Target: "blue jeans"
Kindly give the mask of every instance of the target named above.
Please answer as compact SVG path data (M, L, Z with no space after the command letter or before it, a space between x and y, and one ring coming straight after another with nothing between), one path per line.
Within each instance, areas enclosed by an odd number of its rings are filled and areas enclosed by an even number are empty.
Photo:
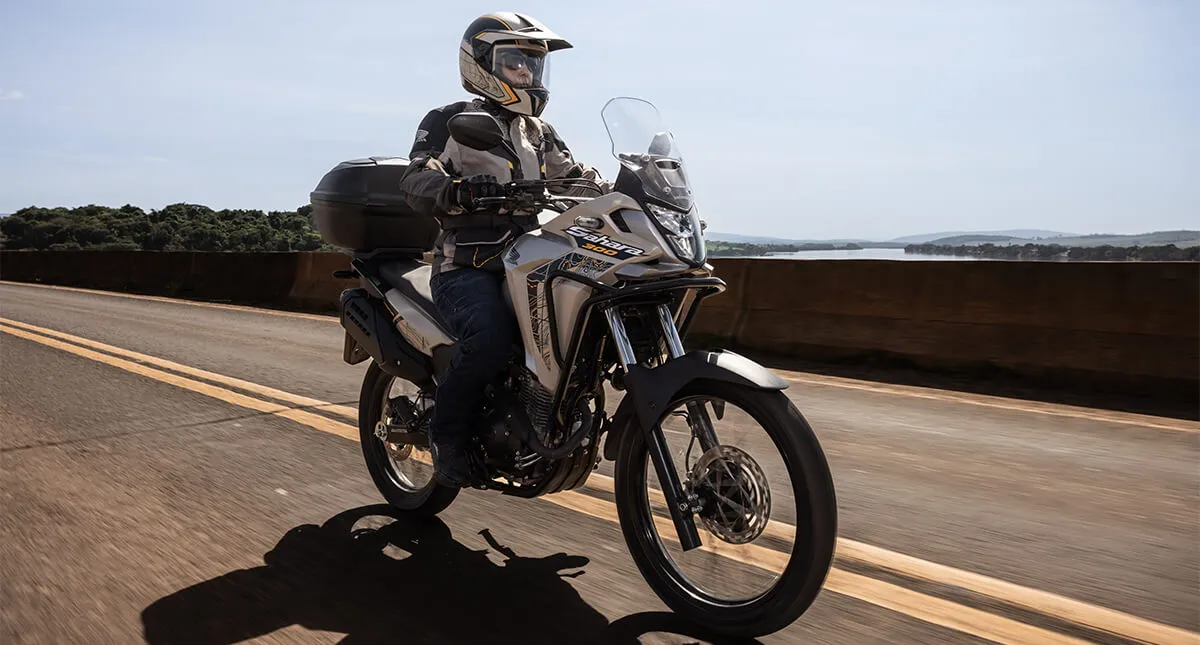
M476 431L483 401L484 389L507 365L513 354L517 324L504 302L502 291L504 275L471 268L458 268L451 271L434 275L431 280L431 289L435 305L457 338L454 355L436 395L434 412L430 428L431 440L440 445L464 446Z

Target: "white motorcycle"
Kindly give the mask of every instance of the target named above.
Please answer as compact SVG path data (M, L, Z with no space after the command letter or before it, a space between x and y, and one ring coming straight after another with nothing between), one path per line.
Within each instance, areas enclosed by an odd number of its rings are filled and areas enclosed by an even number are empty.
M593 183L576 180L513 181L492 203L514 209L542 209L543 226L518 238L504 254L509 299L521 332L509 368L489 385L472 452L480 487L527 499L586 486L615 503L627 546L645 579L668 607L723 634L766 635L789 625L815 601L831 565L837 529L836 497L825 455L807 421L783 393L787 383L764 367L728 351L686 351L682 340L702 300L726 289L707 262L702 229L681 155L653 105L640 99L616 98L601 111L620 166L613 192L593 197L562 196L553 191ZM345 162L328 172L311 195L315 222L325 239L350 253L352 269L336 273L362 282L340 296L345 362L355 364L370 359L359 401L361 444L368 470L382 495L396 508L433 515L447 507L459 492L434 481L427 434L438 385L456 341L431 301L429 265L421 260L439 230L437 221L411 211L397 190L407 159L377 157ZM499 124L486 113L462 113L449 120L450 135L460 144L477 150L511 150ZM624 393L610 417L608 393Z

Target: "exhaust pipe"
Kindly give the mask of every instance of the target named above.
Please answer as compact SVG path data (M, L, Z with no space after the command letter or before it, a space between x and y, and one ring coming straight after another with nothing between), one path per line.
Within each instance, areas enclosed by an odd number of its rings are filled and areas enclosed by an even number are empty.
M366 353L388 374L424 386L432 377L432 368L427 357L411 346L399 333L393 323L393 316L384 303L370 296L365 288L343 290L340 299L340 316L341 324L356 347L346 347L343 359L352 364L366 360L362 353Z

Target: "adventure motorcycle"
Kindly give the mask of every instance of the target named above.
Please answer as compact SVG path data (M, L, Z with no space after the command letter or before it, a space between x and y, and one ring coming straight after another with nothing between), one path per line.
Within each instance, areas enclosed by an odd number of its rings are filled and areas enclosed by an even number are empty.
M491 205L543 211L542 228L518 237L505 252L506 286L519 329L510 367L488 387L471 459L485 478L478 486L527 499L588 486L614 501L628 548L645 579L667 605L692 620L729 635L762 635L784 628L804 612L818 595L832 562L837 525L836 497L826 458L809 424L782 391L788 383L760 365L728 351L686 351L682 341L701 301L726 289L707 262L703 231L680 152L652 103L619 97L607 103L601 113L620 166L613 192L592 197L564 196L553 191L595 183L578 180L511 181ZM380 493L396 508L433 515L448 506L460 491L434 481L427 432L439 379L453 354L455 339L432 302L429 264L421 260L439 230L437 221L411 211L397 190L407 159L375 157L344 162L327 173L311 196L315 222L324 239L350 253L352 267L335 275L359 278L361 286L341 293L341 321L345 331L344 360L353 365L371 358L359 399L359 426L366 465ZM451 136L466 147L516 155L497 122L486 113L462 113L449 120ZM608 390L624 394L610 417L606 394ZM614 462L611 478L601 473L602 459Z

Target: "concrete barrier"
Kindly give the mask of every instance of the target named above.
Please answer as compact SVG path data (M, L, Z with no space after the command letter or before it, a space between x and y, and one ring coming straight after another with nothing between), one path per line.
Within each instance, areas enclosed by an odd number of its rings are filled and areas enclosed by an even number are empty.
M1102 262L1070 263L983 261L810 261L723 259L713 261L718 273L731 285L728 292L712 299L692 330L692 340L814 360L885 360L930 369L962 371L1002 371L1039 380L1147 392L1162 388L1194 399L1200 383L1200 266L1195 263Z
M343 289L357 286L357 280L339 280L332 277L333 270L349 268L349 256L337 253L238 253L116 251L112 252L68 251L0 251L0 279L207 300L287 307L311 311L337 312L338 296Z
M1200 265L1193 263L1064 263L977 261L771 260L715 259L716 273L730 285L727 292L706 302L689 333L688 343L747 350L779 356L822 361L884 361L928 369L973 373L999 371L1045 383L1195 399L1200 388ZM357 281L333 279L332 271L350 266L346 255L333 253L54 252L0 251L0 279L277 306L313 311L336 311L338 294Z
M306 310L336 312L338 308L339 296L342 290L359 286L358 279L338 279L333 277L333 271L351 268L348 256L338 253L297 253L296 272L284 301L288 305Z

